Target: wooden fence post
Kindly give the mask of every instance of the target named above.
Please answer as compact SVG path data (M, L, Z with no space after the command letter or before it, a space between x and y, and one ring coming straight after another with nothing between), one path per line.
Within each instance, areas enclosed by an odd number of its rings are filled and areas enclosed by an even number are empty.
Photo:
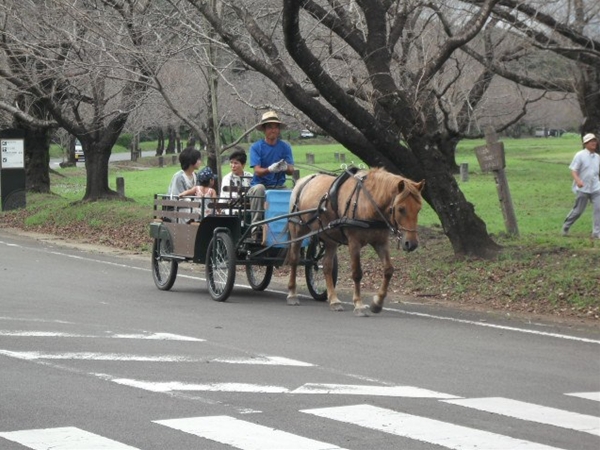
M461 179L463 182L467 182L469 179L468 167L468 163L461 163L460 165L460 169Z
M125 196L125 185L124 178L122 177L117 177L116 179L116 183L117 191L121 196Z

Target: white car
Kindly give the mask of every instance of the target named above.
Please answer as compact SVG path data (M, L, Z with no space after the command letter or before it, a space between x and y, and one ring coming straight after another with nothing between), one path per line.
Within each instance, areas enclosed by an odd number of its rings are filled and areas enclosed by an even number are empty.
M79 140L75 140L75 161L78 162L84 162L85 160L84 152L83 151L82 146Z
M300 131L300 138L305 139L314 137L314 133L313 133L309 130L305 129Z

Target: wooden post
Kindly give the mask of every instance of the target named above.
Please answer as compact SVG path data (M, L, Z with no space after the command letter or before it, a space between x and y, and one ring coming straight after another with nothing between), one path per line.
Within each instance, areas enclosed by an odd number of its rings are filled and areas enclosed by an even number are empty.
M515 236L519 236L519 232L511 196L505 171L505 164L503 163L500 167L496 167L493 171L495 178L497 190L507 233ZM486 148L491 149L498 145L497 135L493 130L489 129L486 132ZM502 146L502 159L504 162L504 151Z
M345 155L346 154L342 153L340 155L340 161L341 163L345 163L346 161Z
M158 160L159 168L163 168L164 166L164 158L162 155L158 157Z
M460 171L461 179L463 182L467 182L469 179L468 167L468 163L461 163L460 166Z
M334 154L334 161L337 163L339 163L340 159L340 154L336 152Z
M307 164L314 164L315 162L315 157L314 153L306 153L306 160Z
M125 185L124 178L122 177L117 177L116 179L116 183L117 191L121 196L125 196Z
M175 165L177 164L178 156L176 155L172 155L172 164Z

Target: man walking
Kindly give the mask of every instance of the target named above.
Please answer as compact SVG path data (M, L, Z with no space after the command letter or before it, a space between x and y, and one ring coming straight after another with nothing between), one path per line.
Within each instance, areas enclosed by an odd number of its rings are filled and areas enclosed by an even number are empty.
M573 191L576 195L575 205L566 218L563 224L562 231L562 235L567 235L571 227L575 222L583 213L587 206L589 200L593 206L593 224L592 239L600 239L600 155L597 154L598 146L598 138L592 133L585 134L582 140L584 148L576 153L569 167L573 178Z

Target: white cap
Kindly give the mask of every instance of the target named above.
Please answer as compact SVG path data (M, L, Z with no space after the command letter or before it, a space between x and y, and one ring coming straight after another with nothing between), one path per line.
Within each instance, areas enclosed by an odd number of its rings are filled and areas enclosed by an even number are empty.
M584 135L582 139L583 144L585 144L590 141L593 140L597 140L597 138L594 133L589 133L585 135Z

